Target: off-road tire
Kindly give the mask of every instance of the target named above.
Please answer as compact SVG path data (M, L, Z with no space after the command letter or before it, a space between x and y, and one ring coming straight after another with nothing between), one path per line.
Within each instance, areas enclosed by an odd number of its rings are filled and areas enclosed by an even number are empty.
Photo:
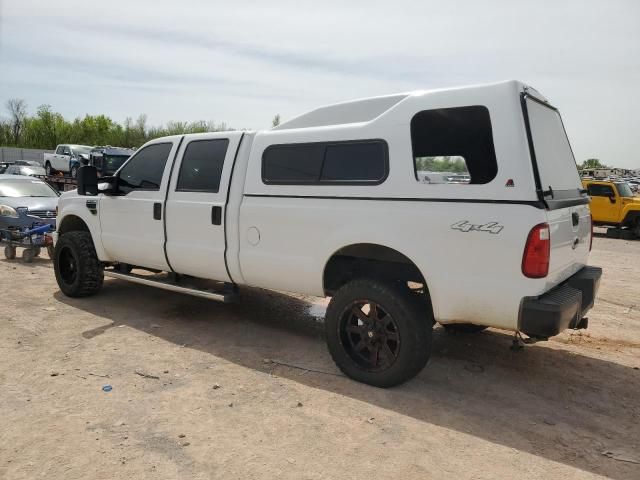
M474 333L478 333L485 330L487 326L465 323L460 323L456 324L443 324L442 326L447 332L454 333L464 333L469 334Z
M54 172L54 171L50 163L51 162L46 162L45 167L45 171L47 176L51 176Z
M325 318L325 326L327 346L334 361L341 371L354 380L374 386L385 388L396 386L416 376L425 366L430 356L432 345L433 315L430 308L426 308L426 302L421 301L398 284L367 278L361 278L349 282L336 291L329 304ZM399 338L397 355L391 365L380 371L374 371L359 364L353 358L343 343L345 333L342 329L343 319L351 310L353 304L364 300L375 302L395 321Z
M9 260L11 260L15 259L16 255L16 250L15 246L7 245L4 250L5 258Z
M636 238L640 239L640 218L636 218L635 222L633 226L633 232Z
M104 278L103 265L99 260L96 253L92 238L89 232L79 231L74 231L63 234L59 239L54 250L54 267L56 279L60 289L68 297L81 297L93 295L101 289Z
M78 167L74 165L74 166L71 167L69 173L70 177L74 179L77 178Z

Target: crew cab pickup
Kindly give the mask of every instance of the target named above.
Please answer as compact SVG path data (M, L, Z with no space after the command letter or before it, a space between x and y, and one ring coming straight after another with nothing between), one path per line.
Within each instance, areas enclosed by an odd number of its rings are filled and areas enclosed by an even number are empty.
M619 228L629 228L637 238L640 238L640 198L635 196L629 185L625 182L621 182L590 180L583 180L584 187L588 192L591 197L591 211L594 225L605 226L609 226Z
M52 175L58 172L66 173L75 179L79 167L87 164L92 147L83 145L65 144L61 144L56 147L55 153L51 154L44 154L44 166L46 171L46 175Z
M383 96L321 107L267 131L235 131L171 136L152 140L139 149L111 178L98 179L93 166L80 168L77 191L67 192L60 199L54 266L57 283L64 294L74 297L96 294L106 276L230 302L238 288L246 286L331 297L324 321L329 352L341 370L355 380L382 387L394 386L416 375L429 360L435 321L451 330L478 331L490 326L543 340L568 328L586 328L585 314L593 305L602 269L587 266L592 233L589 206L558 111L534 89L514 81L499 84ZM454 181L424 182L425 172L452 172L465 176L465 181Z

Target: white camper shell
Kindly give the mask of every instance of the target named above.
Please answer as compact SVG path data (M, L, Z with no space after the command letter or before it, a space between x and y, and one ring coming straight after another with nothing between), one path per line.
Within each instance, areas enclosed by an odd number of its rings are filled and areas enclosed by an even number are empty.
M91 169L83 167L78 191L62 195L55 265L59 287L68 295L88 295L100 289L102 274L203 296L203 291L174 282L176 278L194 277L222 282L227 285L217 298L228 301L234 288L245 285L332 298L326 317L327 339L331 355L342 370L355 379L379 386L392 386L417 374L429 358L432 327L435 321L450 329L480 330L490 326L544 339L568 328L585 328L584 314L592 307L601 271L587 265L591 239L590 209L559 113L542 95L518 81L490 85L408 93L347 102L319 108L267 131L194 134L155 139L137 151L98 194ZM91 267L64 269L86 246L96 258ZM170 275L154 281L129 272L133 267L160 270Z

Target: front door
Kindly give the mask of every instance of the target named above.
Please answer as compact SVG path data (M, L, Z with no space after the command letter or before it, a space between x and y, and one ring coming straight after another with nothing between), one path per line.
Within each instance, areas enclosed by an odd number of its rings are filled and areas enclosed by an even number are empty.
M55 170L62 171L68 171L69 162L71 154L70 148L67 146L59 146L55 154L52 158L52 166Z
M169 270L164 251L164 227L163 223L165 194L172 161L181 137L172 137L159 140L140 149L129 159L117 173L120 195L101 195L99 209L101 228L101 238L104 249L112 260L144 267L165 270Z
M225 258L226 243L225 236L225 213L230 178L236 153L243 134L239 132L225 132L193 135L186 135L180 148L169 187L166 211L166 230L167 234L166 251L171 267L175 272L220 281L231 281L226 267Z
M603 183L592 183L588 185L588 192L591 197L591 203L590 208L595 222L610 223L615 223L619 222L619 213L621 205L621 199L616 193L612 185Z

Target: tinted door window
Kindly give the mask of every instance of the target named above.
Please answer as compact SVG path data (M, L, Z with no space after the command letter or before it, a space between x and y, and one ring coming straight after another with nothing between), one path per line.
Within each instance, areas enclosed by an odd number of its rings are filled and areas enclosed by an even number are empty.
M209 140L192 141L188 144L185 151L180 169L176 191L197 191L218 193L220 180L229 141L228 139L213 139Z
M63 146L58 146L55 153L58 154L63 154L64 148Z
M172 143L161 143L148 146L138 151L122 169L118 174L119 180L118 184L120 191L126 194L133 190L145 190L152 191L159 190L163 174L168 157L172 147Z
M71 155L71 151L69 147L64 147L63 151L63 155Z
M609 197L615 194L614 193L612 187L608 185L592 184L588 186L588 190L590 196L595 196Z

